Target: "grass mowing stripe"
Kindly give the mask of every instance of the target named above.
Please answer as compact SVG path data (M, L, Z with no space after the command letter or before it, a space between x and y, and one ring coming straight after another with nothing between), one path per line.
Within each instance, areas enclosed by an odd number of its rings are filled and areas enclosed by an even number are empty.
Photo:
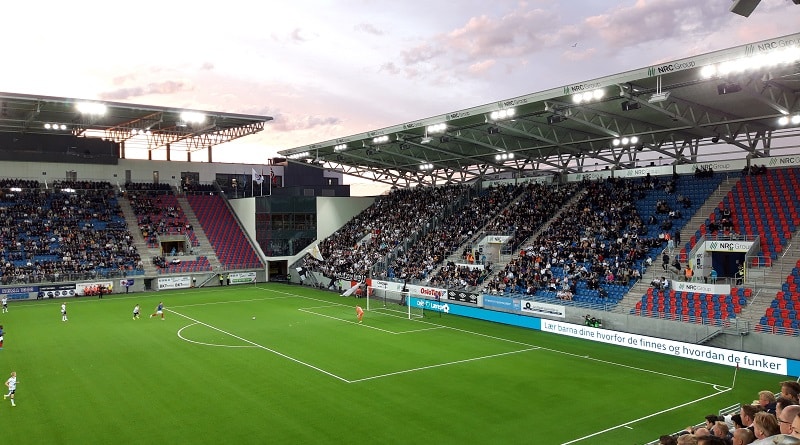
M379 375L353 380L349 383L356 383L403 374L440 367L448 366L481 360L514 354L535 350L539 348L532 348L521 350L501 353L490 355L461 360L438 364L423 367L415 368Z
M348 382L348 380L334 374L302 361L267 347L251 341L211 325L200 321L188 316L173 310L167 310L167 311L183 317L196 323L230 336L259 348L265 350L289 360L310 368L344 382Z

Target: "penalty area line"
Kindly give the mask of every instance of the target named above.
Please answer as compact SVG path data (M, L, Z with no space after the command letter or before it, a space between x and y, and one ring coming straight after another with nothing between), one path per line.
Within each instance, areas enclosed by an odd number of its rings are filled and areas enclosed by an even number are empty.
M312 369L346 383L350 383L350 381L337 375L287 355L239 336L216 327L200 321L193 318L170 309L166 309L166 310L196 323L230 336L258 348L262 349L289 360Z
M526 349L501 353L466 359L448 362L438 364L415 368L399 371L352 380L348 383L357 383L387 377L408 373L441 367L464 363L503 356L535 350L539 348L531 348Z

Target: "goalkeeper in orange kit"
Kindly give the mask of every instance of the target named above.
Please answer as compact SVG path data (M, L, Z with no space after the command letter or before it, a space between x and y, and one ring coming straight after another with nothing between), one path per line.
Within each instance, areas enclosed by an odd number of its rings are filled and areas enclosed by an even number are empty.
M362 323L364 312L364 311L360 306L356 306L356 313L358 321L358 323Z

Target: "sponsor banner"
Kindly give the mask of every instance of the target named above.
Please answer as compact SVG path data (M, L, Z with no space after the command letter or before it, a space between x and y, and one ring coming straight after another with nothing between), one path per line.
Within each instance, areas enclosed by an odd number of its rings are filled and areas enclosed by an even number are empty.
M706 243L702 243L696 248L694 255L694 277L704 277L710 274L712 266L712 260L711 255L707 254L705 248Z
M237 273L231 273L228 275L231 285L238 284L251 284L256 282L256 272L241 272Z
M94 281L92 282L77 283L75 286L75 291L76 295L82 296L88 294L95 295L97 294L92 293L97 290L101 286L105 289L104 294L108 294L113 287L113 282L109 281Z
M774 157L767 158L766 162L766 166L771 167L779 168L780 167L793 167L800 166L800 155L790 155L786 156L782 156ZM757 165L759 163L755 161L760 161L764 158L753 159L753 165Z
M672 283L673 289L677 292L691 292L696 293L719 294L723 295L730 294L731 288L730 284L711 284L695 282L687 282L673 281Z
M410 297L410 303L414 307L423 308L423 310L428 311L438 312L445 313L450 313L450 305L439 301L419 298Z
M11 294L30 293L34 293L34 292L38 293L41 287L35 286L23 286L21 287L8 287L0 289L0 294Z
M29 293L9 293L7 294L3 294L6 295L8 299L13 300L20 300L27 299L31 298Z
M564 318L566 317L565 308L564 306L550 304L532 301L523 300L519 302L521 312L528 314L533 314L553 317Z
M713 241L706 241L704 247L706 251L715 252L713 251L722 252L748 252L755 242L751 241L723 241L715 240Z
M120 282L120 286L123 287L129 287L134 285L134 279L121 279Z
M527 316L517 313L501 312L494 310L489 310L477 307L459 304L447 305L448 314L473 318L475 319L506 324L514 326L522 327L536 330L540 329L540 319L536 317ZM419 307L424 307L425 302L420 303L416 300L422 300L414 297L409 298L409 304ZM442 304L439 302L431 301L430 304ZM428 309L425 310L437 310L432 308ZM442 313L444 308L441 308Z
M697 169L701 169L701 170L709 168L716 172L727 171L734 171L739 172L743 170L747 164L747 160L726 160L722 161L707 162L692 164L684 164L676 165L675 168L676 173L681 174L693 174Z
M642 350L677 356L689 359L730 366L737 366L746 369L782 375L788 375L788 361L784 358L718 348L663 339L572 324L551 320L541 320L541 330L547 332L604 343L611 344Z
M800 37L796 36L788 36L772 40L764 41L757 43L749 44L745 46L745 56L750 57L772 52L775 51L795 48L800 47Z
M604 87L602 83L598 81L593 82L589 82L581 84L563 86L563 94L568 95L590 91Z
M458 268L465 267L471 269L471 270L476 269L483 270L485 265L481 264L477 264L461 263L456 263L456 267Z
M345 273L343 274L338 274L334 277L338 280L353 281L355 281L362 282L366 280L366 276L358 274Z
M505 297L488 295L484 294L483 297L483 306L486 308L493 308L511 311L520 311L519 300L515 300L511 298Z
M658 166L637 168L633 168L618 170L614 171L614 177L620 178L645 177L648 173L652 176L661 176L673 174L672 165L666 166Z
M481 296L480 294L463 291L452 290L448 290L447 295L447 300L456 301L476 305L481 305Z
M698 64L694 60L690 59L683 59L685 60L675 61L670 63L654 66L649 67L647 71L647 76L650 77L657 76L669 73L695 68Z
M478 244L503 244L507 242L510 237L509 236L497 235L491 235L486 237Z
M77 295L76 290L76 284L60 284L58 285L54 285L40 286L39 291L43 298L73 297Z
M579 173L567 174L567 182L580 182L585 179L590 181L606 179L612 176L613 171L609 169L610 170L602 170L593 172Z
M406 286L409 292L409 295L428 299L439 300L446 298L447 291L446 289L442 289L416 285L409 284ZM402 290L402 284L400 289Z
M371 279L371 287L377 290L379 289L388 291L397 292L397 293L401 292L403 287L403 283L388 281L379 280Z
M182 277L171 277L159 278L157 288L159 290L160 290L191 288L191 278L187 276Z

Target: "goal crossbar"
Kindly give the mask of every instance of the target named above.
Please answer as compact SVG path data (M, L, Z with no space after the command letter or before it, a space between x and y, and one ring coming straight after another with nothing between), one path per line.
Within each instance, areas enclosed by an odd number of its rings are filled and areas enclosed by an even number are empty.
M368 286L366 294L366 311L382 311L402 313L410 320L424 318L424 307L413 307L408 304L409 291L404 291L392 290L370 287Z

